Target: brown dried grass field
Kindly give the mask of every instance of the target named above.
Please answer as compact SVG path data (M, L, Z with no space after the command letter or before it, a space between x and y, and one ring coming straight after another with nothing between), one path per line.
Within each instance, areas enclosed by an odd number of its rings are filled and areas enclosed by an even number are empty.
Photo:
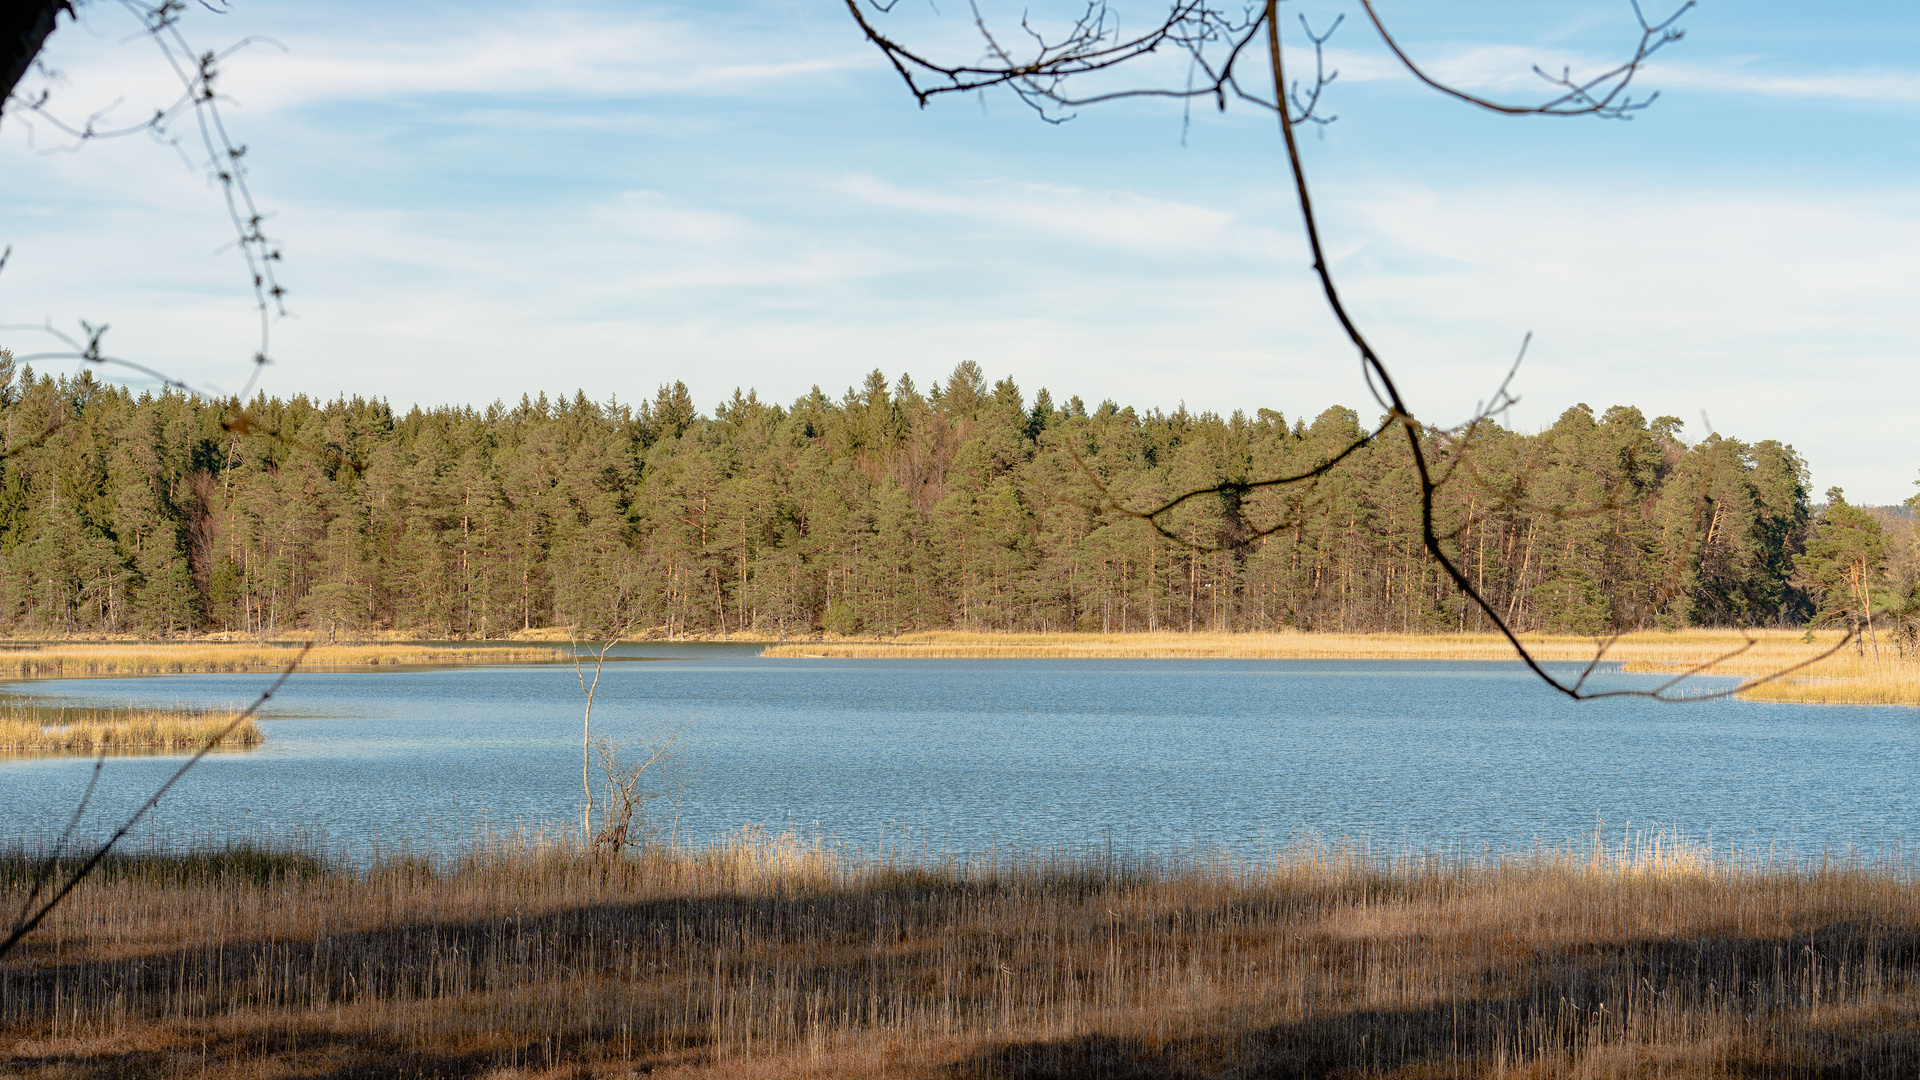
M0 1020L11 1076L26 1077L971 1077L1818 1077L1907 1075L1920 1061L1920 893L1908 862L1794 860L1640 838L1592 851L1393 859L1309 843L1259 864L1206 857L1152 861L1108 855L1009 857L933 866L853 856L813 844L747 832L726 845L607 863L562 844L494 841L451 859L387 858L368 870L336 869L311 856L239 848L201 856L136 855L118 859L0 966ZM30 862L19 851L0 861L6 903L18 908Z
M1496 634L1167 633L1018 635L933 632L882 640L854 639L794 642L769 646L763 655L778 657L931 658L1248 659L1514 660L1513 649ZM1787 630L1755 630L1751 647L1741 630L1694 630L1625 634L1606 648L1605 660L1619 662L1630 672L1678 672L1715 661L1710 674L1748 676L1768 674L1798 665L1833 647L1843 636L1837 631L1806 632ZM1920 705L1920 661L1900 658L1889 644L1857 656L1852 648L1787 677L1742 693L1748 699L1791 702ZM1563 635L1522 635L1522 639L1539 660L1583 662L1593 660L1600 643L1591 638Z
M237 710L110 708L71 708L22 705L0 706L0 757L113 754L190 753L199 749L230 725ZM245 749L258 745L263 737L256 723L249 717L221 738L215 750Z

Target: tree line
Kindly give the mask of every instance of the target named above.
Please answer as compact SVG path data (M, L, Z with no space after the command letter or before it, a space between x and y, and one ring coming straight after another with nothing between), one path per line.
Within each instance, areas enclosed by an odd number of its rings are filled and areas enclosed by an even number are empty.
M0 630L17 635L402 632L436 638L490 638L559 625L590 634L890 634L937 627L1006 631L1445 631L1489 628L1425 554L1409 451L1396 439L1370 442L1310 483L1261 488L1247 482L1313 469L1368 431L1357 412L1336 406L1307 421L1264 408L1229 416L1026 397L1010 378L991 385L971 361L927 389L876 373L835 399L817 389L785 407L739 391L703 416L679 382L637 405L585 397L395 411L381 399L209 401L168 391L139 393L80 375L37 375L0 354ZM1614 629L1910 619L1915 605L1912 529L1900 515L1809 500L1807 463L1780 441L1682 440L1681 420L1577 404L1535 435L1489 423L1427 436L1446 481L1436 506L1443 544L1500 614L1519 629L1596 634ZM1111 508L1151 508L1194 489L1207 492L1150 521Z

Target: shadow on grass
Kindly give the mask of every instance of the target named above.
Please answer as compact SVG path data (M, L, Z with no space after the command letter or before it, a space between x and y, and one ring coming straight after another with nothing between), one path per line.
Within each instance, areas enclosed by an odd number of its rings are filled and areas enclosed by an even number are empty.
M7 1059L9 1077L59 1077L63 1080L132 1080L163 1076L216 1075L230 1070L242 1073L265 1058L275 1062L274 1074L312 1080L384 1080L395 1077L440 1078L451 1080L496 1075L504 1068L552 1069L565 1063L576 1050L547 1038L525 1038L511 1046L459 1052L425 1048L402 1039L354 1037L301 1031L242 1036L216 1035L175 1049L68 1053L14 1054Z
M1832 1078L1920 1073L1920 1023L1911 989L1920 971L1920 927L1830 919L1799 935L1566 941L1538 948L1520 937L1441 946L1414 928L1395 952L1329 928L1325 915L1347 911L1371 888L1166 890L1155 903L1115 901L1145 879L1088 872L1026 882L973 883L929 873L884 874L865 885L552 904L540 898L595 886L585 871L564 888L533 874L523 893L512 873L465 881L397 862L385 873L340 876L327 896L288 891L285 902L309 905L311 932L193 945L113 948L109 907L85 913L66 937L34 941L0 968L0 1031L22 1041L11 1068L22 1075L123 1077L205 1072L271 1057L282 1076L473 1076L497 1069L704 1063L723 1075L749 1039L759 1055L793 1052L807 1040L895 1042L958 1033L960 1049L887 1074L1041 1078L1464 1076L1525 1060L1549 1074L1586 1062L1596 1074ZM231 881L266 891L335 873L300 857L241 851L190 857L130 856L102 882L201 887ZM159 1050L128 1052L102 1035L95 1050L26 1047L57 1024L145 1030ZM994 1030L1061 1030L1062 1002L1083 1015L1105 1014L1108 1034L1054 1040L994 1041ZM1370 988L1398 977L1436 1005L1366 1007ZM1164 974L1179 964L1219 992L1206 1002L1183 1002ZM1310 997L1283 1010L1290 974L1312 972ZM427 917L440 904L485 912L463 920ZM204 927L183 922L173 942L204 937ZM1266 969L1251 975L1234 956L1259 956ZM362 929L373 911L398 920ZM356 896L394 886L388 901Z
M1527 1067L1489 1041L1456 1031L1449 1008L1419 1010L1364 1010L1328 1019L1241 1031L1222 1031L1156 1045L1138 1038L1099 1036L1005 1044L949 1067L951 1077L996 1077L1011 1080L1196 1080L1221 1077L1258 1077L1267 1080L1318 1080L1329 1077L1446 1077L1498 1075L1517 1065L1524 1076L1721 1077L1761 1080L1847 1080L1920 1075L1920 1014L1908 1012L1883 1024L1810 1025L1785 1044L1755 1047L1600 1045L1554 1057L1532 1056Z

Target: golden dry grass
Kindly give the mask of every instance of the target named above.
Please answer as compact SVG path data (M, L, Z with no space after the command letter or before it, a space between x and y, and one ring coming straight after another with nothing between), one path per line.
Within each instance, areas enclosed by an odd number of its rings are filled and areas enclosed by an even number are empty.
M116 708L73 708L11 705L0 707L0 756L17 757L26 756L171 753L196 751L232 722L235 710L219 711L188 709ZM259 745L263 737L255 721L249 717L220 739L216 750L237 750Z
M199 642L188 644L141 643L38 646L0 650L0 678L60 678L181 673L218 673L271 671L286 667L297 655L297 649L282 646ZM453 647L398 644L314 646L303 663L303 669L355 670L385 666L430 666L548 662L568 659L566 649L537 646L497 647Z
M1505 639L1493 634L1177 633L1021 635L935 632L884 640L839 639L771 646L762 654L771 657L926 658L1273 659L1514 660L1514 652ZM1841 641L1839 631L1816 631L1809 642L1805 631L1754 630L1750 648L1741 630L1696 629L1673 632L1642 632L1622 636L1607 649L1604 658L1630 672L1679 672L1718 660L1706 673L1749 677L1784 670L1817 656ZM1743 693L1749 699L1789 702L1920 705L1920 662L1899 659L1890 647L1862 659L1850 649L1806 670ZM1522 635L1535 657L1549 661L1591 661L1599 644L1594 639L1564 635Z
M1740 696L1749 700L1823 704L1920 705L1920 660L1902 658L1891 645L1878 649L1861 642L1780 678L1744 690ZM1836 632L1817 633L1815 643L1804 643L1799 635L1762 636L1752 649L1713 667L1714 674L1756 677L1793 668L1829 650L1840 638ZM1659 672L1684 670L1689 664L1702 662L1700 657L1692 656L1665 661L1631 660L1623 666L1626 671Z
M1752 700L1805 703L1920 705L1920 664L1912 660L1879 660L1837 656L1807 669L1803 677L1791 677L1755 687L1741 695Z
M1350 634L1311 632L1251 633L1002 634L928 632L887 639L841 639L770 646L763 655L784 657L1093 658L1149 659L1168 658L1484 660L1513 660L1512 647L1498 634ZM1622 636L1606 654L1612 660L1672 660L1703 659L1723 654L1743 641L1738 631L1693 630L1676 632L1647 632ZM1545 660L1583 661L1593 659L1596 643L1592 638L1567 635L1522 635L1534 655ZM1763 645L1799 647L1800 631L1755 631ZM1840 636L1829 632L1829 644Z
M1004 857L936 867L862 859L816 845L748 833L727 846L607 864L563 846L494 843L450 859L396 858L356 873L311 858L240 850L195 857L120 858L0 967L0 1020L15 1077L97 1076L794 1077L1706 1077L1899 1075L1920 1057L1920 893L1910 866L1856 862L1794 863L1640 841L1622 850L1469 859L1384 859L1309 844L1257 865L1216 858ZM0 907L18 904L28 861L1 859Z

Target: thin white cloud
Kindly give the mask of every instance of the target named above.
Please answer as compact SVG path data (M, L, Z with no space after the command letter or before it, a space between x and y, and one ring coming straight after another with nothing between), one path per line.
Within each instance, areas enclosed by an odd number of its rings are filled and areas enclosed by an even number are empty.
M834 189L867 205L907 211L969 218L1006 233L1065 238L1090 247L1149 252L1203 252L1209 255L1271 255L1274 235L1266 228L1237 228L1234 213L1214 207L1149 197L1122 190L1099 191L1045 184L1005 182L975 184L965 190L912 188L891 184L865 174L841 179Z
M1920 104L1920 71L1892 68L1837 71L1774 70L1765 58L1733 58L1705 63L1689 60L1684 52L1665 51L1651 59L1635 77L1636 97L1657 89L1684 88L1763 96L1892 104ZM1425 73L1446 84L1470 91L1516 94L1515 105L1552 97L1556 87L1539 73L1583 81L1617 69L1631 54L1511 45L1453 45L1414 54ZM1327 50L1328 67L1339 72L1339 82L1352 83L1411 80L1411 74L1382 48L1352 47ZM1312 60L1310 50L1290 51L1288 61L1298 73Z
M259 52L231 71L239 136L261 145L260 169L318 163L303 183L263 188L300 318L278 327L269 391L385 393L397 401L482 401L542 387L636 396L683 377L706 404L741 384L776 399L855 382L873 366L925 380L965 358L1061 395L1220 409L1266 405L1308 417L1332 402L1371 407L1312 278L1285 191L1221 139L1196 139L1191 158L1135 181L1137 127L1076 128L1071 154L1053 137L994 156L1022 133L964 107L894 124L907 102L835 84L836 64L875 66L843 33L814 39L792 19L745 33L656 8L569 23L492 12L416 34L287 33L292 55ZM1875 499L1908 492L1920 434L1901 414L1920 340L1904 314L1920 270L1920 208L1888 171L1858 176L1836 161L1806 191L1707 188L1684 153L1660 176L1541 171L1507 183L1366 189L1364 181L1325 185L1325 226L1347 296L1425 419L1456 421L1500 378L1522 331L1537 331L1519 423L1544 423L1570 402L1628 403L1693 419L1703 407L1732 435L1793 440L1820 471ZM230 251L218 191L163 150L135 139L48 158L22 154L5 138L1 198L16 259L0 283L0 321L112 321L115 347L189 377L238 382L251 346L250 292ZM1662 62L1646 86L1909 101L1901 72L1771 77L1757 60L1682 68ZM1440 49L1435 73L1506 96L1536 94L1535 62L1599 71L1606 58L1567 50ZM598 96L734 93L744 87L789 106L778 115L798 129L809 112L836 121L773 138L756 101L702 101L684 109L588 108ZM357 100L411 108L403 137L366 132L367 109L315 109L254 124L256 107ZM93 68L71 67L70 100L109 100L122 91L112 64L140 51L105 44ZM1405 162L1332 138L1321 156L1353 176L1401 176ZM1346 83L1408 78L1357 37L1332 60ZM630 124L643 138L529 140L546 112L556 126ZM579 171L577 153L608 154Z
M1776 97L1907 105L1920 103L1920 73L1896 70L1859 71L1843 73L1775 74L1753 71L1751 65L1713 67L1663 63L1649 70L1647 77L1651 85L1683 87Z
M369 47L366 42L305 38L297 51L282 56L256 51L234 58L234 79L256 86L248 99L269 106L348 99L389 100L397 96L462 94L549 97L617 97L691 93L737 95L765 92L768 86L842 71L868 60L865 56L766 57L742 63L739 46L678 24L637 20L617 25L543 22L538 28L494 31L452 39Z
M1173 272L1158 252L1233 253L1232 237L1269 227L1216 209L1121 193L1007 184L928 189L871 180L822 182L820 199L887 201L886 218L824 229L783 219L777 208L747 209L644 189L599 199L558 218L506 219L459 209L371 212L287 205L286 222L302 236L297 320L279 325L269 391L378 392L405 401L482 401L535 389L643 396L660 382L685 379L704 403L743 385L788 400L816 382L836 392L873 367L926 380L969 358L1028 387L1152 406L1184 401L1194 408L1274 407L1309 417L1332 402L1372 409L1292 237L1271 233L1295 257L1184 259ZM1905 387L1916 347L1904 292L1920 275L1920 202L1897 193L1854 192L1844 201L1788 191L1649 190L1632 199L1608 189L1550 191L1494 185L1447 189L1383 188L1328 202L1327 221L1346 298L1425 419L1458 421L1492 388L1524 331L1536 332L1516 423L1542 425L1570 403L1630 404L1696 421L1703 408L1726 434L1792 441L1815 462L1819 485L1839 480L1865 498L1904 491L1920 446L1899 394L1862 394L1862 386ZM237 382L247 344L246 291L223 260L209 258L159 284L141 277L201 245L200 231L183 223L145 232L109 218L82 228L61 224L58 250L24 229L6 307L26 317L110 316L123 351L200 380ZM131 269L102 284L88 252L115 249Z
M664 94L750 95L872 63L871 54L768 33L741 19L707 24L615 11L591 17L547 10L450 23L427 12L418 13L419 25L386 26L348 37L329 26L256 40L222 62L220 87L251 110L354 100L392 102L412 97L451 95L534 98L623 98ZM137 104L119 108L135 120L179 90L150 41L125 38L110 13L90 15L90 33L70 29L51 40L44 60L59 73L55 102L84 113L119 98ZM195 47L225 47L242 26L202 18L186 25Z
M1376 238L1341 263L1348 301L1413 396L1442 417L1458 417L1488 392L1524 332L1534 331L1532 358L1521 376L1521 426L1546 424L1569 403L1628 404L1683 417L1698 438L1702 410L1728 435L1791 441L1812 460L1818 477L1847 477L1883 497L1920 456L1920 430L1905 422L1899 395L1878 395L1866 388L1910 386L1917 354L1908 283L1920 279L1920 201L1905 193L1688 188L1547 191L1492 185L1482 188L1384 190L1331 207L1339 231Z

